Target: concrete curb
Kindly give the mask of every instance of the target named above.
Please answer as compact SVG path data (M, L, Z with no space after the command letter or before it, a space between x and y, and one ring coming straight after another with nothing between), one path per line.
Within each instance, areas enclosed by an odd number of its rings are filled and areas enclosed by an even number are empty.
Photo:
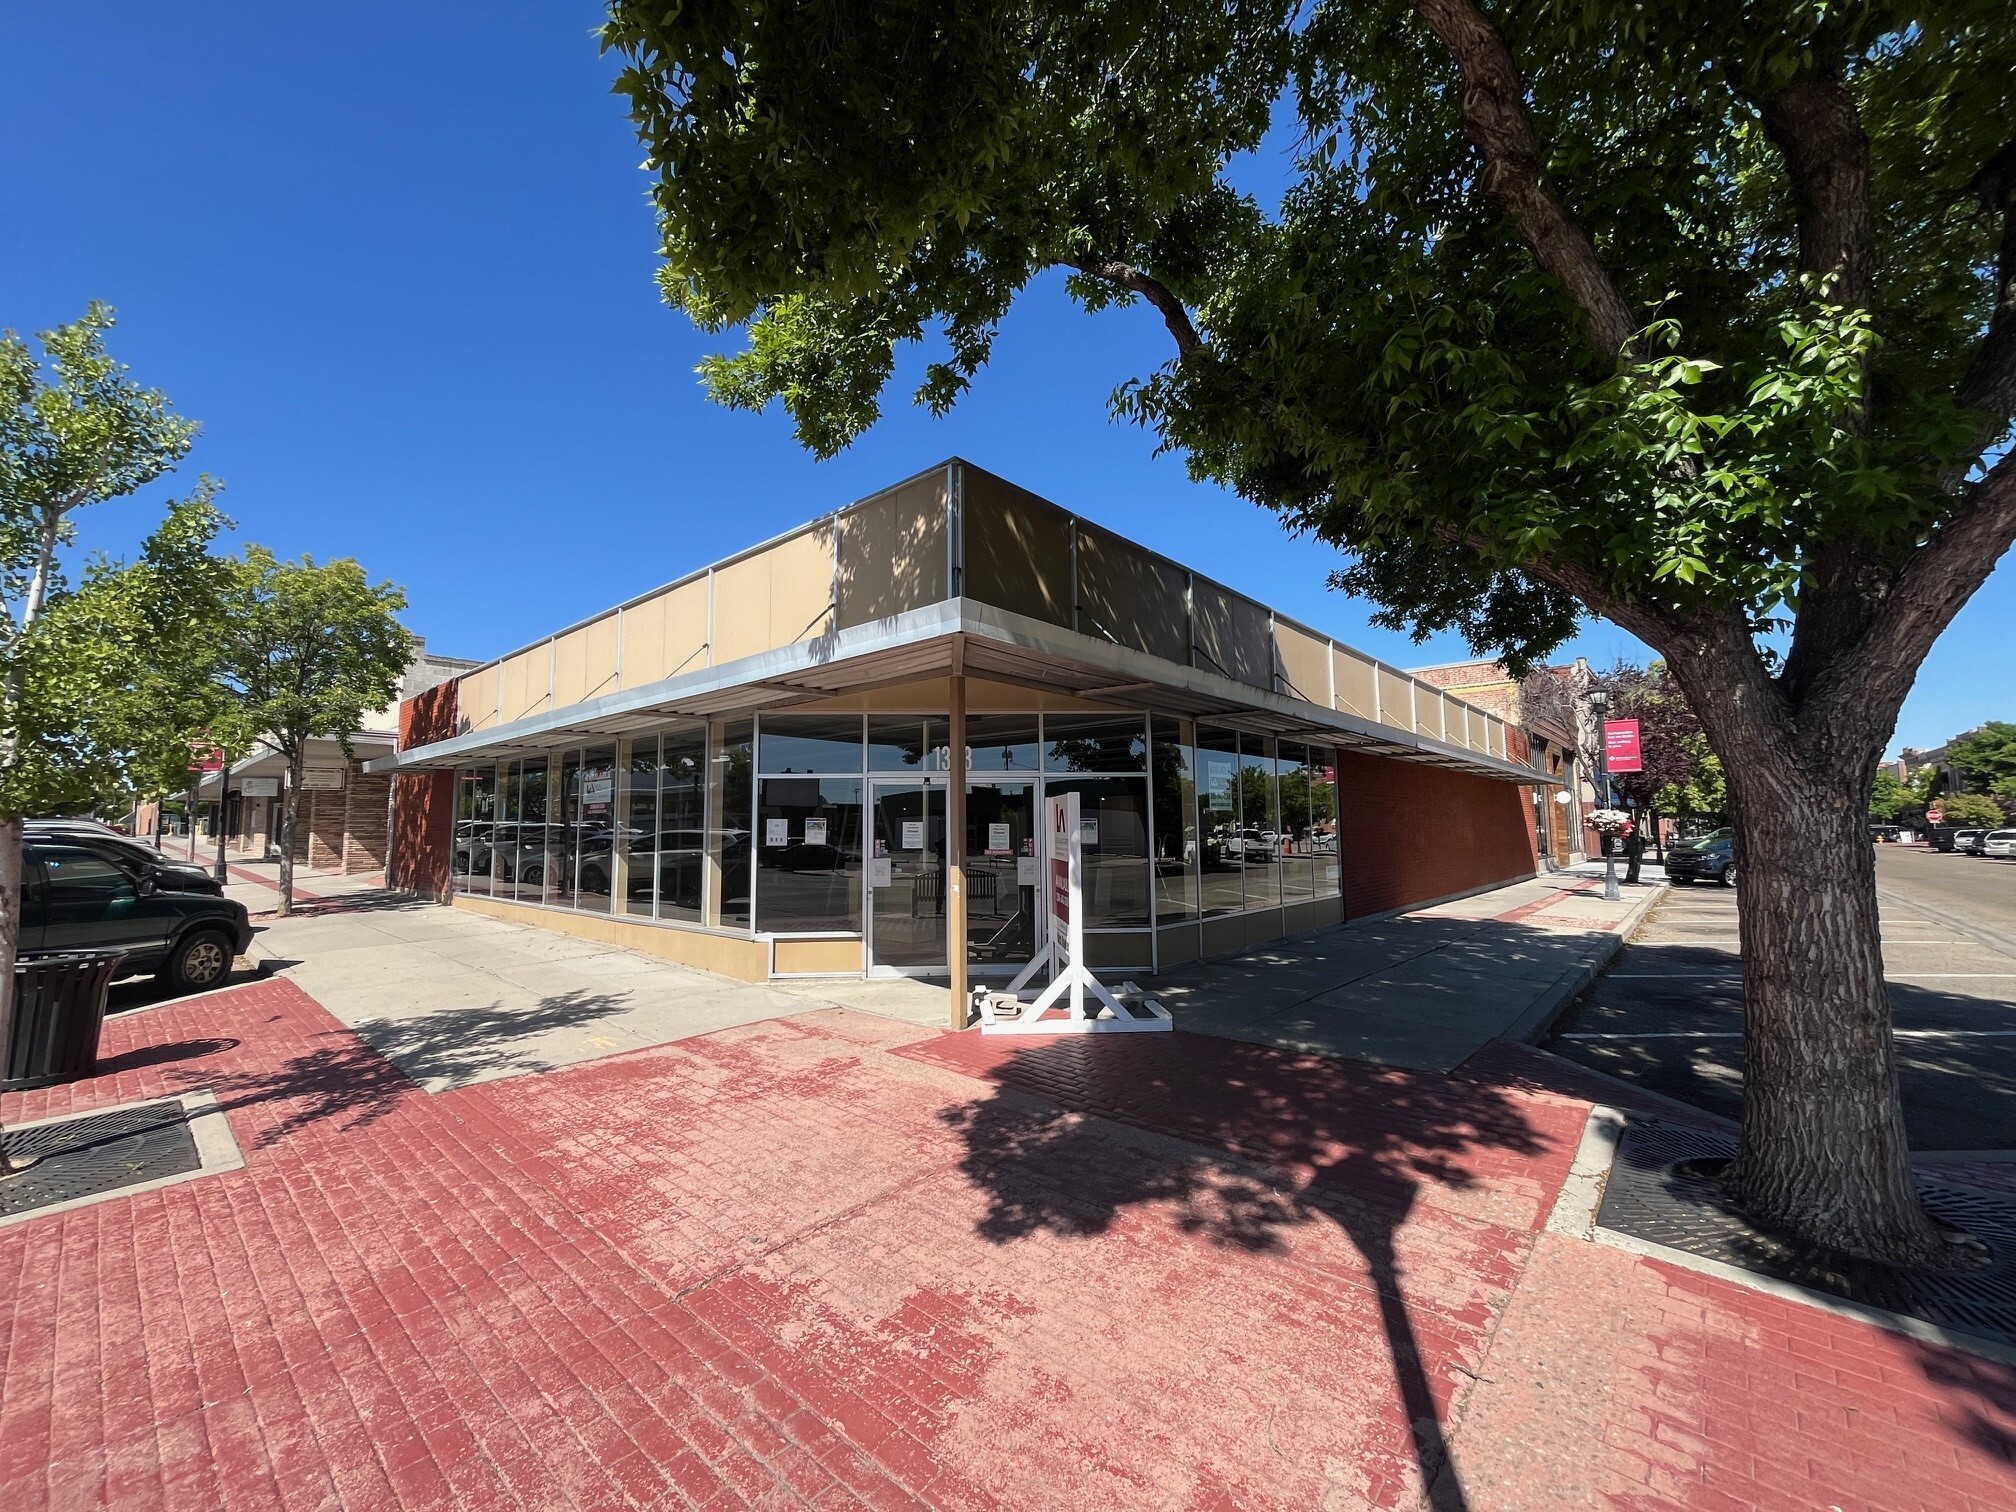
M1497 1037L1504 1040L1536 1045L1547 1036L1556 1021L1605 968L1642 925L1649 912L1667 893L1671 885L1663 881L1651 884L1647 892L1615 926L1602 932L1603 942L1590 957L1567 970Z

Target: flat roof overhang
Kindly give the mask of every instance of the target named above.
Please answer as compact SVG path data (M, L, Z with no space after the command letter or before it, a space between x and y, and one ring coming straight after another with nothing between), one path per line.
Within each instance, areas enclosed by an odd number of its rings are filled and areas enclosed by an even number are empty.
M678 718L725 718L959 673L1093 701L1183 715L1240 730L1315 739L1384 756L1525 784L1562 786L1562 780L1521 764L1242 683L1215 671L1188 667L1094 636L967 599L951 599L895 617L366 761L365 772L388 773L446 769L629 735Z

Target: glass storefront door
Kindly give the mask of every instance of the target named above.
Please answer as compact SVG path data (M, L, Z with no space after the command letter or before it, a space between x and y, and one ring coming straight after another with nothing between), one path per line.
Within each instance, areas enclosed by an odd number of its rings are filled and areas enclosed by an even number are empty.
M866 868L868 961L871 976L943 974L948 966L945 874L947 788L943 780L871 780L871 846Z
M972 970L990 973L1015 970L1028 961L1036 949L1035 878L1039 837L1037 787L1034 781L1005 779L969 783L966 802L966 858L969 959Z

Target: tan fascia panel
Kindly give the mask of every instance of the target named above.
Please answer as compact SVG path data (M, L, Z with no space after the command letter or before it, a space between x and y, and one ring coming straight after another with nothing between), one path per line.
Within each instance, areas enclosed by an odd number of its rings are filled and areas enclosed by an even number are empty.
M1313 733L1329 732L1405 759L1455 767L1504 780L1555 786L1545 772L1244 684L1221 674L1183 666L1105 640L966 599L953 599L886 620L585 702L581 704L367 762L367 773L453 766L478 759L553 748L575 738L605 737L714 709L689 709L741 689L763 690L827 666L926 648L957 635L1012 647L1058 664L1092 669L1116 684L1143 685L1152 705L1154 689L1165 689L1231 707L1225 716L1235 722L1243 709Z

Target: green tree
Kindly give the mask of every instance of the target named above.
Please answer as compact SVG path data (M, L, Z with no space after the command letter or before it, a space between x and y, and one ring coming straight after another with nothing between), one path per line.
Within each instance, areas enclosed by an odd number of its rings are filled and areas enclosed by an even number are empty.
M1991 828L2000 826L2003 819L2002 806L1992 797L1986 794L1958 793L1947 795L1939 800L1943 825L1950 827L1971 828Z
M131 563L95 555L66 571L66 549L75 546L77 517L87 507L131 494L171 470L187 453L196 427L175 414L160 391L140 388L105 351L103 333L114 324L110 309L94 303L80 320L39 333L42 358L11 330L0 334L0 637L0 1046L12 1035L14 971L20 941L23 818L87 806L108 789L163 785L188 765L188 739L215 705L211 677L220 611L221 564L209 549L222 524L208 479L167 511Z
M2002 808L2005 818L2016 823L2016 777L2005 777L1995 781L1990 788L1990 794Z
M1911 792L1892 770L1885 768L1877 772L1872 787L1868 808L1871 818L1888 823L1898 822L1917 803Z
M347 756L367 716L393 702L411 658L412 641L395 616L406 605L403 593L389 583L372 584L354 560L284 562L255 544L234 567L229 619L220 672L231 699L230 733L239 749L262 744L286 762L278 913L290 914L300 794L309 741L335 738Z
M2003 6L1965 0L1908 7L1796 0L1718 7L1528 0L990 1L955 8L895 0L818 13L770 0L683 7L612 0L604 30L655 181L667 300L710 332L747 326L747 347L702 365L715 397L748 409L781 400L807 447L830 455L871 424L904 345L929 340L918 400L942 412L982 367L1012 300L1050 269L1088 310L1146 301L1173 338L1171 360L1115 397L1191 465L1354 558L1336 580L1419 634L1454 628L1516 675L1593 611L1634 633L1662 656L1725 767L1744 883L1747 1089L1732 1190L1757 1215L1862 1255L1927 1261L1950 1247L1920 1206L1909 1172L1881 957L1865 801L1884 744L1922 657L2016 535L2016 461L1997 459L2016 407L2016 36ZM1250 154L1269 140L1291 143L1294 180L1276 203L1241 189Z
M1991 721L1948 742L1945 759L1964 775L1971 791L1993 792L1997 783L2016 778L2016 724L2002 721Z

